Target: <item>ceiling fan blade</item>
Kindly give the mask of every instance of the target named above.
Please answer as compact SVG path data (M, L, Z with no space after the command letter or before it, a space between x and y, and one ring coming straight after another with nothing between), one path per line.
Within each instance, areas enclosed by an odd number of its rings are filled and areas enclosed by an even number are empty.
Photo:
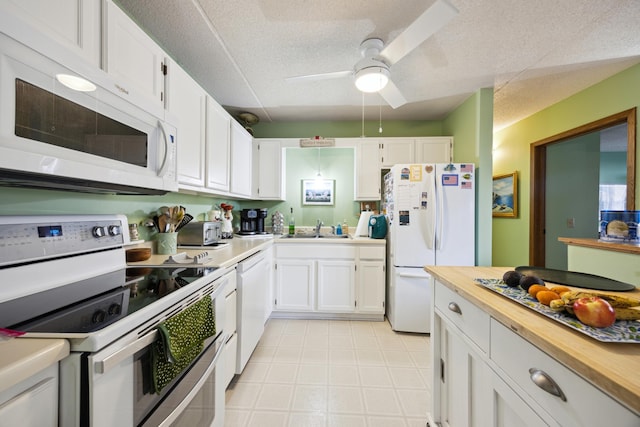
M390 80L383 89L379 91L380 94L391 107L395 109L407 103L407 101L395 84Z
M380 55L388 60L390 64L394 64L443 27L458 14L458 10L452 5L445 0L436 0L436 2L422 14L380 52Z
M353 70L344 70L346 71L341 71L326 73L314 74L298 76L290 77L284 79L287 81L308 81L325 80L345 77L353 74Z

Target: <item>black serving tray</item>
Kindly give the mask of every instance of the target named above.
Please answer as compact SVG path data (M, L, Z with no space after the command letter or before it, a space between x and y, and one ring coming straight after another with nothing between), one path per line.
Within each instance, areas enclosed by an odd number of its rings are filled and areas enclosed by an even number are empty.
M584 273L530 266L519 266L514 269L522 274L536 276L545 281L571 286L595 290L612 291L629 291L637 289L634 285L595 275Z

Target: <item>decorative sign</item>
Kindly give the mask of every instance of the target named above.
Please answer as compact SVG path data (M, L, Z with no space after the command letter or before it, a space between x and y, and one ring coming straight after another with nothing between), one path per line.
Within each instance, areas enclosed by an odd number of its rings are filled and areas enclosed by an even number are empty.
M330 147L335 146L335 138L325 138L318 136L312 138L300 139L300 147L306 148L307 147Z

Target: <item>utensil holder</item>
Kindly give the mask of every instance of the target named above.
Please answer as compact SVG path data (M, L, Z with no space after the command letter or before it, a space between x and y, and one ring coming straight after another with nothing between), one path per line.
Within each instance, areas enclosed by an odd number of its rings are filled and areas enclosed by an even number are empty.
M157 254L171 255L177 253L177 232L170 232L166 233L158 233L156 236L156 240L157 246L156 250Z

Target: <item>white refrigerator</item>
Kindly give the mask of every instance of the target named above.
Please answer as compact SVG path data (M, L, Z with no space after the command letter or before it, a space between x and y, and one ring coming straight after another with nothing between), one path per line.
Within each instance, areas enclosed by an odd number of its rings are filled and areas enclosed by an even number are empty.
M475 264L475 185L473 164L439 164L395 164L384 177L383 205L389 224L387 240L387 317L393 330L405 332L430 333L433 304L431 300L430 276L423 268L428 265L470 266Z

